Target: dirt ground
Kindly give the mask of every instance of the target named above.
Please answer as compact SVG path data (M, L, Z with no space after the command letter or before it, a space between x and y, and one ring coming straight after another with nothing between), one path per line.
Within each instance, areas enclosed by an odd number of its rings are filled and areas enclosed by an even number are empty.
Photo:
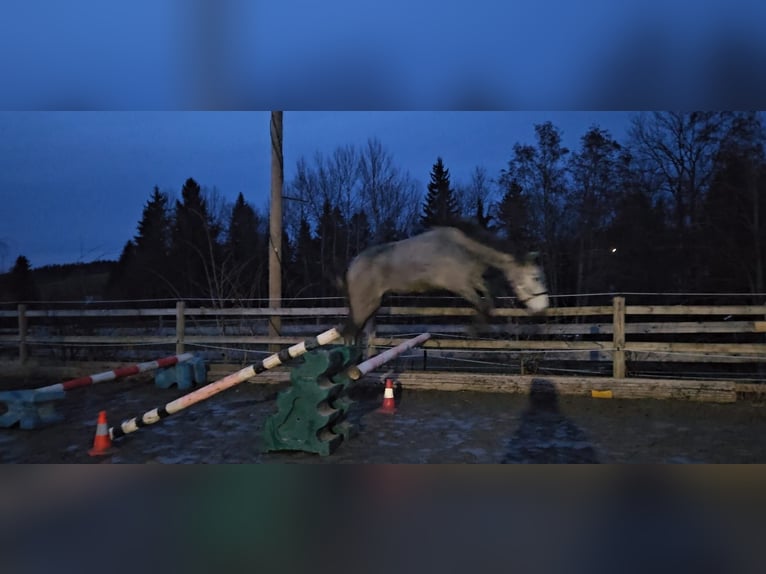
M296 451L264 451L263 431L266 419L277 411L276 394L286 387L245 382L167 418L114 441L115 453L104 457L89 457L88 450L93 446L98 412L105 409L111 426L165 404L190 391L157 388L150 377L136 377L73 389L55 406L65 420L36 430L0 429L0 463L320 463L546 463L766 463L766 409L750 400L729 404L650 400L616 400L563 396L558 397L542 379L530 396L463 392L408 391L405 387L398 393L396 414L375 412L382 402L382 386L359 387L347 417L357 432L328 456ZM0 389L36 388L58 381L24 380L0 379Z

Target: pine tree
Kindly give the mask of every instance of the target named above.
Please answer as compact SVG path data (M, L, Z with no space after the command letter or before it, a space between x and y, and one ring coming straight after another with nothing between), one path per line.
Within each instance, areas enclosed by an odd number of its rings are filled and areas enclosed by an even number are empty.
M529 199L520 185L514 178L505 182L506 190L496 209L495 228L504 237L517 249L521 251L528 251L533 245L533 234L530 229L531 223L529 209Z
M144 207L141 220L138 225L138 232L133 241L134 250L130 273L136 276L137 282L141 287L134 296L141 297L166 297L172 295L168 282L169 278L167 274L170 243L171 220L168 208L168 197L155 186L152 195Z
M216 262L217 241L220 230L213 222L199 184L194 179L188 178L182 189L182 201L176 201L171 243L172 268L174 272L173 281L180 296L185 297L212 295L214 266Z
M320 272L321 264L319 245L317 239L313 236L309 222L304 215L300 220L294 251L295 259L289 266L293 279L289 282L296 286L295 292L302 297L316 297L320 296L317 283L322 280Z
M372 232L368 217L364 211L360 210L353 214L349 226L349 249L347 259L354 257L362 251L369 245Z
M436 162L433 166L430 176L431 180L429 184L421 221L422 225L427 228L432 226L445 225L458 218L460 212L456 195L450 184L449 170L445 168L442 158L438 157Z
M347 250L347 241L348 233L346 221L338 207L331 207L329 200L325 200L317 229L317 237L319 245L322 283L325 287L321 296L338 296L333 279L340 273L345 266L345 254Z
M137 290L139 285L136 280L136 246L133 240L128 240L124 246L117 263L112 270L109 275L106 287L106 296L113 299L131 299L141 297Z
M29 260L21 254L17 259L10 273L10 288L13 299L19 302L25 302L38 301L40 298L38 289L31 272L31 268Z
M229 274L228 281L235 296L242 298L264 297L267 292L267 283L266 236L260 230L260 219L257 213L244 198L243 194L239 193L231 212L228 224L227 237L225 248L227 269Z

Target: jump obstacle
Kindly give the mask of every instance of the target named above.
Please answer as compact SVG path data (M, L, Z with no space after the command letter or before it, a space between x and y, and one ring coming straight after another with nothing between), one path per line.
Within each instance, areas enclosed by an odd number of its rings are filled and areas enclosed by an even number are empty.
M330 455L342 441L349 438L356 430L345 418L351 404L346 392L352 383L382 365L430 338L430 333L424 333L354 366L360 350L345 346L319 349L307 355L302 364L291 370L291 386L279 395L277 402L278 411L267 419L263 433L264 451L284 450L297 450L319 454L323 456Z
M354 366L360 350L338 344L321 349L341 337L340 332L334 328L267 357L259 365L252 365L161 406L109 429L110 440L117 439L152 424L268 370L279 366L292 359L305 355L304 362L291 371L292 386L278 397L279 412L268 419L264 436L267 450L303 450L329 455L342 439L350 436L352 429L343 419L350 403L342 394L349 384L431 337L429 333L422 334L359 364Z
M7 412L0 416L0 427L9 428L18 423L21 429L34 429L44 425L59 422L64 418L55 412L54 401L63 399L67 391L77 388L125 377L153 370L176 366L176 372L164 377L164 382L157 381L158 386L172 384L174 375L181 382L177 366L191 363L194 380L199 383L200 371L204 374L204 362L190 352L124 367L47 386L28 390L14 390L0 392L0 402L5 404Z
M209 384L160 407L123 422L117 427L110 427L109 434L111 439L116 439L133 432L142 427L153 424L194 404L232 387L265 371L274 368L315 348L328 344L341 337L340 333L335 327L322 333L267 357L259 365L251 365L219 380Z

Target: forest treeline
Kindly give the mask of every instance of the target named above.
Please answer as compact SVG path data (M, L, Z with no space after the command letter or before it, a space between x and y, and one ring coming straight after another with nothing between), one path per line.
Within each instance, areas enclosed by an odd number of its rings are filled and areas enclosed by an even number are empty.
M604 292L763 293L766 258L766 170L764 114L756 112L648 112L634 115L625 141L619 141L596 124L580 137L577 149L564 148L561 131L549 121L535 126L535 142L514 144L506 166L496 174L476 165L468 181L451 181L448 158L436 157L425 186L399 167L381 142L372 138L363 146L341 145L331 153L298 159L294 177L285 183L283 249L280 255L284 300L342 296L336 280L353 256L370 245L400 239L456 218L473 220L516 246L539 252L552 294L581 294ZM212 301L253 305L268 297L268 205L254 206L241 192L232 205L191 178L184 183L177 199L155 187L146 201L135 236L127 241L99 296L105 299L205 298ZM20 257L5 283L5 299L33 300L37 294L27 258Z

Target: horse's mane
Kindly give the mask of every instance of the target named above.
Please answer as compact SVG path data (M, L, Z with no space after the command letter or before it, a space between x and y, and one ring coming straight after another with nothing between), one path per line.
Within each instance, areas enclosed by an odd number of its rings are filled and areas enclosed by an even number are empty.
M522 247L514 244L507 240L498 236L490 230L480 225L474 221L462 219L451 219L440 226L443 227L452 227L458 229L471 239L497 250L510 254L518 261L522 261L526 254Z

